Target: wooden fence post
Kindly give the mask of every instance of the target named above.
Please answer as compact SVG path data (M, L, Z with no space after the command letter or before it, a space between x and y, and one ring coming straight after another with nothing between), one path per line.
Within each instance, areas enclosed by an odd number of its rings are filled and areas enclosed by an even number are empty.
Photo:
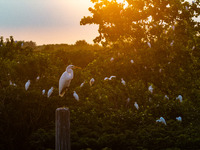
M62 108L57 108L56 111L56 118L55 122L56 126L55 124L56 135L55 135L56 137L55 142L56 150L71 150L70 141L70 112L68 108L64 108L64 107Z

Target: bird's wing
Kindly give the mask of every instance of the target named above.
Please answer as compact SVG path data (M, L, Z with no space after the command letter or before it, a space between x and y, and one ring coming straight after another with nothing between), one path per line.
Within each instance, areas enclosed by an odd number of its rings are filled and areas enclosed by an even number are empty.
M68 78L67 76L67 72L65 71L61 76L59 82L59 94L62 98L69 87L70 86L71 78Z

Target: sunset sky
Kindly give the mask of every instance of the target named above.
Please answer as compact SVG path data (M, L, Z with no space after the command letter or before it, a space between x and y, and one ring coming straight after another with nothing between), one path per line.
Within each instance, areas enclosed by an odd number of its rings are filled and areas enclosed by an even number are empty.
M0 36L7 38L12 35L15 40L22 40L29 41L31 40L37 43L37 45L46 44L58 44L63 43L74 44L78 40L85 40L89 43L93 43L92 41L98 34L98 28L96 25L92 25L80 26L80 21L82 17L90 15L88 8L94 4L88 0L0 0L0 19L1 17L0 26Z

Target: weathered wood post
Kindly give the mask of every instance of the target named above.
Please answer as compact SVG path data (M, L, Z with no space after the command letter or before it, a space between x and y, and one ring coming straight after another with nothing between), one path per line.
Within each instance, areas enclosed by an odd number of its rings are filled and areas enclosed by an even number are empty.
M55 123L56 133L55 137L56 136L55 142L56 150L71 150L70 141L70 112L68 108L62 107L64 108L57 108L56 111L56 118Z

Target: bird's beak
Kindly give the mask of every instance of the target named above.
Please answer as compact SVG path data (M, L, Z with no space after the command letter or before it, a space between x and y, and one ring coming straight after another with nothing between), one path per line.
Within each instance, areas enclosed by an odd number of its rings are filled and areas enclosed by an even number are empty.
M75 66L72 68L77 69L81 69L81 67Z

